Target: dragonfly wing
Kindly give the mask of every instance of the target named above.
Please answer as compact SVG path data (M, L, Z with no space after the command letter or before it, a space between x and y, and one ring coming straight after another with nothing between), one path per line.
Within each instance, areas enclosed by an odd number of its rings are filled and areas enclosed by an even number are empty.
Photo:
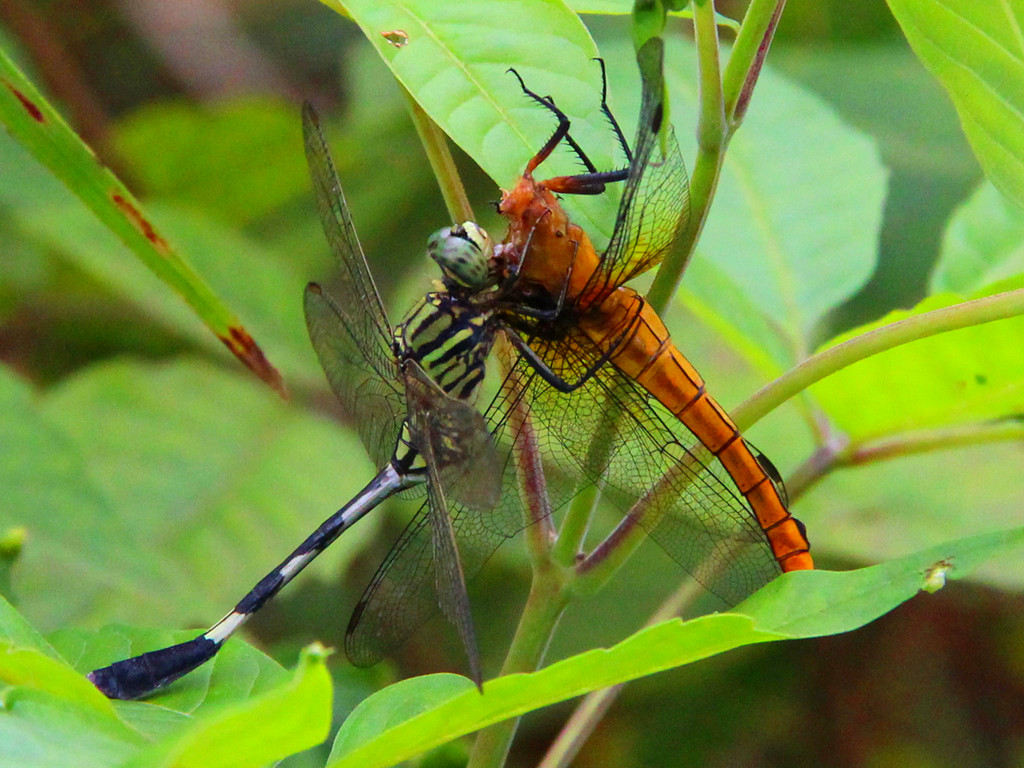
M390 361L392 375L386 379L364 354L365 344L359 343L360 329L329 295L316 284L311 284L305 291L304 308L308 331L314 348L332 389L349 415L355 419L362 442L376 466L380 467L391 457L405 411L404 398L396 383L397 366L392 357Z
M303 107L303 128L306 154L311 173L318 210L329 246L337 261L340 273L335 294L339 300L335 306L344 321L353 343L372 368L383 378L393 378L395 374L392 350L392 330L357 236L331 156L317 116L311 105L307 103Z
M346 651L353 663L367 667L400 645L439 608L456 627L469 657L472 676L480 680L479 658L465 585L467 578L474 576L502 542L522 529L522 517L511 514L512 499L503 496L502 465L485 418L467 403L447 396L414 360L403 362L410 429L428 467L428 502L421 507L385 559L355 609L346 635Z
M638 51L637 58L642 78L642 105L629 173L620 202L612 237L602 259L602 264L597 276L609 290L627 282L633 277L657 265L669 251L690 217L689 186L684 163L672 127L667 125L663 144L662 124L666 111L663 66L663 40L653 37Z
M537 387L533 407L534 418L556 439L547 442L555 464L574 464L595 482L601 482L605 496L640 525L681 567L729 605L740 601L779 573L779 568L752 511L732 487L731 479L676 418L629 378L610 365L604 365L578 390L566 395L550 387ZM536 352L558 372L570 379L594 364L601 354L584 335L576 332L569 343L531 342Z
M444 615L456 628L467 654L471 678L479 685L483 683L480 657L466 584L453 526L448 511L448 506L432 445L434 436L428 432L425 437L423 455L427 465L428 483L428 506L430 522L432 561L435 587L438 603Z
M409 421L412 428L413 440L427 459L428 467L433 469L447 497L476 511L485 512L497 505L501 490L501 471L499 458L485 418L469 402L449 397L414 360L405 360L402 366L406 388Z
M356 666L371 666L399 647L421 626L438 612L439 603L445 599L436 587L445 574L438 572L438 560L433 556L437 545L431 520L432 509L429 501L421 506L381 564L354 610L346 635L346 653ZM518 496L514 482L505 483L498 506L491 513L482 513L459 504L453 504L448 512L449 525L458 549L464 581L471 580L501 544L524 527Z

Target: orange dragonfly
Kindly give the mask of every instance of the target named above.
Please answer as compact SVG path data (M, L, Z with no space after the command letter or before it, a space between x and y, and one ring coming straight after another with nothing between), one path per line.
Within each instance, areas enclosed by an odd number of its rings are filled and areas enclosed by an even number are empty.
M675 561L724 602L734 605L781 572L814 567L803 526L789 513L781 480L773 465L745 441L721 406L705 390L704 381L672 343L663 322L638 294L622 284L659 262L675 241L688 210L688 183L680 153L672 136L662 157L659 138L663 111L662 41L653 39L638 54L644 91L637 141L631 154L617 126L611 121L630 163L624 171L598 172L569 134L569 122L551 99L524 92L559 118L559 127L500 203L499 210L509 221L508 233L488 261L489 276L474 287L479 304L495 315L518 353L501 389L484 414L496 443L508 447L523 428L514 411L528 412L537 431L546 484L548 510L557 510L587 483L595 483L626 515L622 526L640 525ZM423 512L414 517L363 595L349 625L345 649L356 664L369 665L400 644L437 610L435 566ZM513 460L505 460L501 501L484 515L454 504L450 513L466 579L474 575L505 539L525 526ZM555 194L599 194L607 183L626 181L611 242L600 256L583 229L569 221ZM537 182L532 173L563 140L587 166L587 173ZM488 253L460 248L460 255L474 254L472 263L458 262L468 273L481 274ZM458 242L469 225L440 230L437 242ZM430 249L431 256L449 270L443 249ZM614 532L583 564L617 541Z
M670 133L664 157L659 143L664 112L661 39L652 39L637 53L644 85L638 137L630 158L628 171L597 173L583 155L590 173L536 181L532 173L568 135L570 121L551 100L523 90L559 118L558 129L499 203L499 211L508 221L508 230L498 252L498 270L507 285L504 301L518 298L522 312L505 315L505 322L522 334L547 370L539 369L546 382L563 392L572 392L577 403L630 389L631 404L623 409L640 422L656 416L635 393L637 385L668 413L657 416L678 419L720 464L747 503L743 504L693 450L682 460L693 466L684 473L690 484L680 491L688 498L667 522L721 531L723 518L742 528L751 510L782 572L814 568L804 527L790 514L779 474L769 460L749 445L723 408L707 393L703 379L672 342L665 325L641 295L622 284L659 263L672 246L688 218L688 182L678 147ZM586 232L570 221L555 194L598 194L607 181L626 180L610 245L599 256ZM665 544L670 554L697 546L670 538ZM694 568L692 552L680 552L683 567ZM563 424L556 429L562 435L579 432L581 427ZM730 544L728 535L712 545L710 554ZM583 408L575 404L568 410L577 421Z

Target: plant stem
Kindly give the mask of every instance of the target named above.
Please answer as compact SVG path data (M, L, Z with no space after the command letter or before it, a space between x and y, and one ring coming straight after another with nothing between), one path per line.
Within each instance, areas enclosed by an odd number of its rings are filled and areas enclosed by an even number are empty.
M677 289L680 279L692 255L698 238L706 220L720 173L721 163L729 135L724 109L718 46L719 42L712 0L693 4L694 26L700 80L698 140L698 151L689 188L689 200L690 214L686 225L658 272L647 296L656 312L662 313Z
M558 621L569 599L568 583L573 577L572 569L558 564L552 557L554 534L550 517L550 505L537 436L532 424L527 403L519 391L524 384L512 372L512 347L503 336L495 349L506 373L507 385L511 388L514 405L509 415L509 430L515 437L513 448L520 494L526 513L526 547L531 559L532 573L530 593L501 670L501 675L533 671L539 667ZM471 751L468 768L500 768L504 763L518 725L518 717L495 725L480 732Z
M538 768L566 768L577 755L581 747L622 690L624 683L587 694L576 709L546 753ZM702 593L702 588L695 580L687 579L680 586L657 610L644 625L650 626L667 620L683 613Z
M558 532L558 537L551 554L553 561L562 567L571 567L575 562L578 554L581 550L596 506L601 498L597 486L591 485L577 493L571 502Z
M1024 423L1017 420L973 424L910 432L863 443L843 446L825 446L813 455L791 475L786 484L791 501L805 493L830 472L836 469L887 460L911 455L938 451L973 445L980 445L1006 441L1024 441Z
M725 108L731 131L735 131L743 120L755 85L769 48L785 4L785 0L753 0L748 7L725 69L723 84Z
M450 218L453 223L459 223L476 220L450 153L446 135L427 114L407 90L402 86L402 91L406 99L411 117L430 163L444 200Z
M828 349L809 358L760 390L733 411L731 415L740 430L744 431L766 414L814 383L839 370L863 359L904 344L938 334L1017 316L1024 314L1024 289L1019 289L915 315L868 332Z
M533 671L540 666L557 623L568 601L569 591L565 588L566 578L571 576L571 571L557 566L549 561L546 565L539 567L535 565L531 589L518 626L500 674L505 675ZM519 718L513 718L490 727L480 732L471 750L467 768L499 768L504 764L519 722Z

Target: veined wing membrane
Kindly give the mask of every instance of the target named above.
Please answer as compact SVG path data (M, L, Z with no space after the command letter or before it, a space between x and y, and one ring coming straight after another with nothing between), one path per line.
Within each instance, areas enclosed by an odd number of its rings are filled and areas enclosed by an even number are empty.
M340 279L332 285L332 291L338 299L336 307L355 346L381 378L392 380L396 374L391 346L392 331L355 230L330 153L313 108L308 103L303 106L303 127L306 153L311 172L317 205L327 240L339 266Z
M438 545L431 528L429 505L425 503L411 520L368 586L354 612L346 634L346 653L355 665L370 666L402 644L425 622L438 612L438 593L435 586L442 575L433 554ZM499 471L486 476L501 477L500 500L474 499L458 491L461 478L442 478L442 487L455 489L472 508L461 503L453 504L449 510L450 527L457 545L465 580L471 580L504 541L514 536L526 526L515 468L510 449L515 437L509 416L520 397L511 383L520 379L528 390L535 373L521 358L487 409L486 422L498 448L496 456L504 458ZM575 465L568 465L568 473L545 472L552 509L560 508L578 489L581 475ZM470 465L462 475L471 483L479 479L483 473ZM477 511L479 504L486 501L483 514ZM447 472L440 460L442 476Z
M611 365L602 366L580 389L568 394L541 385L531 390L533 419L558 438L547 445L553 460L559 465L572 465L603 486L603 492L622 512L630 515L678 564L729 605L740 601L779 573L778 565L751 510L709 463L711 459L687 429L631 379ZM531 340L531 347L562 376L587 369L601 354L581 332L573 332L572 343Z
M346 652L355 665L369 666L406 640L411 633L440 608L456 628L467 651L477 647L464 574L475 574L497 547L516 530L506 533L494 532L478 524L499 501L502 490L501 465L485 419L469 404L446 395L415 361L407 360L403 365L409 424L415 444L420 445L427 473L428 498L383 562L352 616L346 638ZM470 671L474 679L480 680L480 661L470 653Z
M381 466L391 458L400 426L405 415L405 403L394 378L382 378L363 355L354 332L356 328L334 301L319 285L309 284L304 295L304 309L309 336L329 383L348 415L355 419L361 441L376 466ZM397 373L397 367L392 358L391 366Z
M664 80L662 62L662 46L647 44L637 55L643 81L643 93L636 140L633 149L634 157L619 205L614 233L604 254L598 277L608 288L622 285L637 275L657 265L665 257L689 219L689 185L684 163L672 127L667 125L666 152L662 152L661 130L664 117Z

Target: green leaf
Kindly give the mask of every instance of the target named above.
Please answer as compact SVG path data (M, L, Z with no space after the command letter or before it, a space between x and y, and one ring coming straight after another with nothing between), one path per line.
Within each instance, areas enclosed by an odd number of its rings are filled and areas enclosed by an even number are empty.
M943 239L942 248L931 281L931 289L936 292L948 291L974 297L1008 289L1004 282L1024 275L1024 211L1011 203L989 183L982 183L967 201L961 205L950 220ZM1000 283L1000 288L992 289L995 283Z
M95 367L64 382L37 405L9 378L0 378L0 397L6 396L12 415L0 422L7 449L0 454L0 480L6 480L0 499L0 526L24 525L29 534L15 583L25 612L49 628L75 619L144 621L177 625L208 615L211 623L333 511L356 492L375 471L355 437L280 400L259 386L206 364L185 361L161 365L142 365L124 361ZM373 533L375 523L367 520L351 531L311 571L330 574Z
M326 739L331 721L332 682L323 662L327 654L320 645L304 649L297 670L288 681L245 701L223 706L152 747L144 750L123 766L144 768L257 768L317 745Z
M112 141L118 155L131 166L150 195L181 202L214 214L230 222L243 225L275 212L309 188L309 179L301 144L301 132L295 104L250 97L200 106L181 101L146 104L116 124ZM186 253L202 253L184 246ZM195 266L206 276L200 263Z
M931 336L881 352L839 371L816 384L810 390L834 422L843 429L855 444L870 438L913 430L968 423L1013 415L1024 411L1024 361L1020 341L1024 332L1024 317L1016 317ZM927 298L910 311L893 312L882 319L830 341L830 347L883 325L962 301L959 296L944 294Z
M231 312L177 253L149 219L139 203L122 183L107 169L98 163L96 157L4 53L0 50L0 119L14 137L28 149L88 207L98 219L129 247L140 261L170 287L177 291L221 342L259 377L277 389L284 391L280 375L269 362L248 332Z
M259 650L238 639L230 639L212 660L168 687L158 691L144 701L121 704L126 718L135 722L139 730L154 736L162 736L166 724L157 723L154 730L144 714L158 708L195 715L260 694L282 684L289 676L278 663ZM72 628L59 630L49 635L50 642L83 674L126 658L189 640L197 635L195 631L145 629L115 623L95 632ZM175 729L181 724L178 717L170 722Z
M59 659L60 655L50 646L39 632L15 610L15 608L0 594L0 638L9 645L27 648L32 648L43 652L53 659Z
M327 653L317 644L303 652L297 671L288 675L269 659L240 641L230 641L217 657L205 685L196 685L195 678L175 685L176 692L163 692L151 702L112 702L99 693L86 678L63 661L33 647L0 641L0 681L7 684L0 697L0 766L6 768L120 766L221 766L227 767L262 766L317 745L326 738L331 720L332 683L323 663ZM108 629L102 633L65 632L55 641L78 655L80 664L104 649L113 635ZM28 624L0 599L0 628ZM39 637L31 627L21 635Z
M926 586L934 587L939 572L953 578L962 577L984 560L1024 546L1024 528L1018 528L954 542L881 565L849 572L802 571L780 577L729 614L716 614L684 622L674 620L644 629L610 649L593 650L553 664L537 672L499 678L485 683L483 696L474 689L454 693L445 701L443 691L417 682L409 694L424 698L414 709L433 706L359 744L345 723L336 740L336 750L328 764L332 768L389 766L482 727L595 690L696 661L740 646L789 638L812 637L850 631L888 612ZM381 697L381 722L390 715L396 692ZM376 707L377 696L363 703L366 710ZM373 712L363 711L359 720L373 718Z
M473 682L465 677L453 674L433 674L411 678L389 686L363 700L345 720L335 739L328 762L340 759L363 744L376 738L379 734L420 714L427 712L446 701L476 688Z
M0 528L19 526L26 530L26 542L15 572L13 597L37 620L50 627L84 611L89 598L84 592L102 592L119 582L126 591L132 580L141 577L141 571L119 556L112 556L106 543L119 540L116 510L89 476L84 456L58 425L42 415L30 387L4 368L0 368L0 409L6 415L0 421L0 443L6 447L0 455ZM20 631L7 637L20 644L26 640Z
M143 740L117 718L50 692L17 686L3 692L3 706L0 710L0 767L5 768L55 768L65 766L77 768L109 768L117 766L137 752Z
M702 318L716 326L737 328L752 346L766 349L775 365L767 370L754 349L737 347L767 375L776 375L804 357L812 346L817 327L827 313L862 287L874 271L887 179L875 142L840 120L829 105L766 67L761 73L750 112L728 148L713 207L693 261L683 281L682 301ZM685 103L695 111L697 89L691 73L691 84L685 92L673 89L673 108ZM696 72L689 50L685 63L673 63L673 71ZM761 311L759 317L737 311L736 302L744 302Z
M56 697L94 709L113 717L114 712L112 703L86 679L76 672L65 662L59 661L34 648L26 648L0 641L0 680L8 685L25 686L51 694Z
M1024 136L1020 130L1021 116L1024 111L1024 47L1020 33L1024 15L1017 4L981 2L974 0L949 0L939 3L922 0L889 0L889 5L916 54L945 87L957 108L964 131L987 176L1000 191L1019 205L1024 206Z
M461 1L454 16L451 4L442 0L425 0L412 5L396 0L328 0L325 4L351 15L400 81L433 120L499 184L510 185L556 127L554 117L525 96L508 68L515 68L530 88L542 95L551 94L573 123L573 134L599 169L617 167L622 161L600 109L600 69L592 60L598 56L597 48L578 16L563 3L546 0L505 0L499 3L482 0ZM617 201L608 195L566 200L574 219L591 234L611 235ZM544 165L544 175L579 172L579 161L564 147ZM398 46L384 35L399 29L408 39Z

